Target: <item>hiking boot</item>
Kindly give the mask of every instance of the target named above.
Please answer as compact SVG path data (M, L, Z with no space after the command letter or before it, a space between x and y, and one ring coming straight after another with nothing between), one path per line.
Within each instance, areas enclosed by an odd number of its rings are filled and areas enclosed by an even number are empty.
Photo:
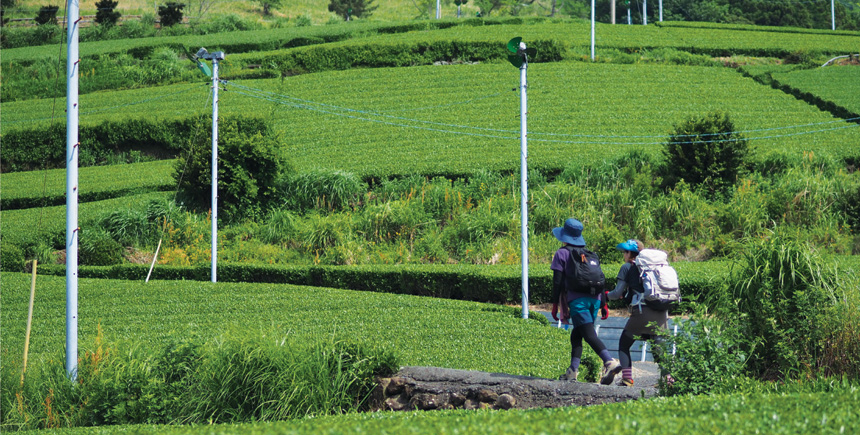
M600 382L603 385L611 385L615 377L622 369L618 360L616 359L612 359L604 363L603 375L602 376Z
M622 377L616 385L620 386L631 387L635 384L634 383L633 379L623 378Z
M578 371L568 368L565 374L561 375L558 380L565 381L577 381Z

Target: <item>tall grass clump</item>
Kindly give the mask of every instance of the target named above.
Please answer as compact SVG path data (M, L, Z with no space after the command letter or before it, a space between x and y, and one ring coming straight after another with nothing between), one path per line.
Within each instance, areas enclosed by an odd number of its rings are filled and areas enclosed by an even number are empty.
M825 342L828 332L825 328L825 313L837 305L837 272L828 267L819 253L807 243L791 236L777 229L764 238L751 240L736 254L740 257L733 268L727 283L727 291L711 298L709 302L716 316L738 326L746 340L742 347L749 356L747 371L754 377L768 379L794 378L811 375L817 371L818 360L823 354Z
M36 429L121 424L199 424L267 421L351 412L366 408L376 377L390 375L398 369L396 358L390 353L330 338L307 341L279 334L253 333L235 331L207 341L194 337L177 338L160 349L147 349L140 345L106 343L100 333L80 360L76 380L71 383L62 366L63 357L59 355L45 357L27 372L24 382L20 383L20 368L6 362L2 370L3 396L0 400L3 429Z
M288 208L302 212L312 210L340 211L356 207L363 195L367 190L366 184L355 174L337 170L333 171L315 170L298 174L289 174L281 179L279 183L280 194L283 201Z

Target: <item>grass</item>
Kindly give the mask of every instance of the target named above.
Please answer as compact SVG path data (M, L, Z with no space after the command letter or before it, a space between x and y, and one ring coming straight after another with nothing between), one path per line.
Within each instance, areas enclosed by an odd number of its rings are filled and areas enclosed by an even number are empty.
M130 340L145 346L163 344L171 337L195 332L204 338L216 336L226 330L268 331L308 339L331 336L359 343L368 343L396 354L403 365L433 366L547 377L557 376L568 364L569 346L565 331L547 327L534 320L521 320L517 309L472 302L287 285L164 281L126 281L79 279L79 339L82 346L93 341L100 324L107 340ZM29 361L35 365L40 356L62 348L64 341L64 308L65 278L38 276ZM3 273L3 358L20 359L26 322L30 276L25 274Z

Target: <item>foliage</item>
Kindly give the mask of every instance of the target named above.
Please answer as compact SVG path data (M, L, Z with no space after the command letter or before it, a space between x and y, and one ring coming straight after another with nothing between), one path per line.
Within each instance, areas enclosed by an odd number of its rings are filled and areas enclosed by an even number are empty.
M666 161L665 176L671 186L681 180L695 187L701 186L711 195L724 193L734 185L744 168L750 150L747 139L738 132L728 113L717 111L701 117L693 117L675 126L663 151Z
M263 9L263 16L267 16L271 15L271 9L276 8L280 6L283 0L255 0L255 2L260 4Z
M158 5L158 14L160 21L161 27L170 27L182 23L183 17L182 9L186 6L184 3L168 2L164 5Z
M115 264L122 262L123 247L115 240L111 236L108 232L100 228L94 228L92 231L80 231L79 258L80 265L105 266Z
M798 240L784 231L776 230L764 239L748 241L740 253L740 258L727 282L728 292L712 294L709 303L717 317L728 322L736 319L746 342L742 343L742 350L749 355L747 370L751 375L768 379L793 378L815 373L818 360L822 353L827 331L823 328L822 315L828 307L837 305L835 297L837 274L825 264L822 257L808 243Z
M100 0L95 3L97 10L95 20L97 24L108 27L115 25L121 16L122 13L115 11L119 1L105 0Z
M36 17L34 19L37 24L41 26L46 25L57 26L57 13L59 9L59 6L41 6Z
M218 207L228 221L256 217L268 209L275 198L276 181L289 170L277 139L266 124L260 120L249 118L236 118L231 121L220 119L218 137ZM211 134L196 137L187 154L177 162L175 175L180 199L192 210L205 210L211 208L212 181L212 143Z
M312 170L306 172L285 174L278 183L279 194L288 208L301 212L313 210L340 211L353 209L358 205L367 189L365 184L356 174L342 171Z
M398 368L396 357L389 352L332 338L303 341L274 332L251 332L239 329L206 342L198 337L173 337L163 348L105 342L100 329L95 341L84 351L78 368L76 384L69 382L64 373L45 361L30 372L14 398L3 397L3 426L15 425L20 429L34 429L96 425L190 423L194 424L283 420L311 415L340 414L365 408L376 377L392 375ZM9 370L4 370L3 386L10 385ZM17 401L18 406L8 406Z
M375 0L331 0L328 6L328 10L338 16L342 17L347 21L354 17L355 18L367 18L376 10L378 6L374 4Z
M740 332L736 324L713 319L706 316L695 316L677 323L680 327L677 335L667 336L666 341L662 344L664 357L660 363L661 372L669 374L675 381L667 384L666 379L661 379L659 386L661 395L695 395L723 391L736 383L743 375L746 359L742 344L747 340Z

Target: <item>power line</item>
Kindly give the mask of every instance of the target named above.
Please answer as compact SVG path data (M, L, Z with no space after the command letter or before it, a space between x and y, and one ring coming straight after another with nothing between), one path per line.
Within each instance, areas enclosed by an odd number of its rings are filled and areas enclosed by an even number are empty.
M350 115L340 112L350 112L370 116L375 116L394 119L398 121L423 124L427 124L454 129L488 131L500 133L520 133L516 130L509 130L440 123L395 116L332 105L320 103L236 84L227 80L223 83L252 93L236 91L236 93L302 109L317 111L323 113L355 119L403 127L472 136L508 139L513 139L517 137L496 135L468 133L452 130L423 127ZM621 135L583 135L559 133L527 132L533 141L575 144L634 145L660 145L666 141L655 142L577 141L533 138L534 135L608 139L650 139L665 138L665 135L645 135L641 136ZM751 133L803 128L855 121L860 121L860 117L848 119L779 127L697 135L675 135L676 138ZM838 127L804 131L786 134L732 139L719 139L708 141L672 142L681 144L700 143L714 143L745 140L757 140L779 138L838 130L860 126L860 123ZM297 101L302 103L296 103L291 101Z

